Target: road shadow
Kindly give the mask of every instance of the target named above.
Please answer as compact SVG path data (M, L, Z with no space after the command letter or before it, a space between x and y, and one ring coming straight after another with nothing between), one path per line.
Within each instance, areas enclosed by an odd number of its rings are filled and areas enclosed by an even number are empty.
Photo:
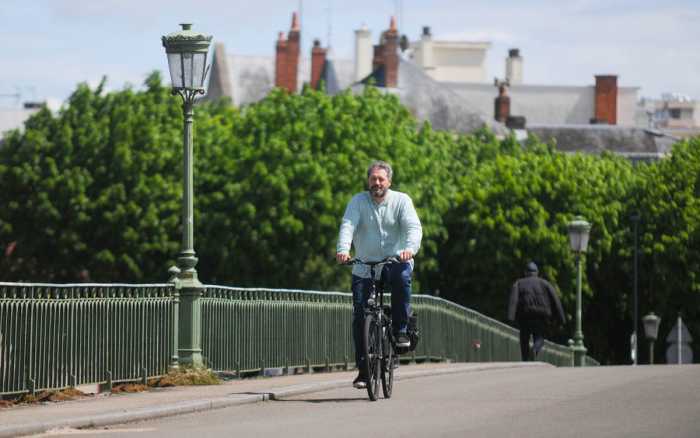
M230 396L233 395L256 395L263 396L265 400L283 402L295 402L318 403L341 403L350 402L367 401L368 399L366 396L349 398L325 398L303 399L283 397L277 398L274 393L268 392L235 392L227 394Z
M353 402L368 401L368 397L342 398L327 398L305 399L279 398L275 398L274 396L270 396L270 401L281 402L295 402L318 403L344 403Z

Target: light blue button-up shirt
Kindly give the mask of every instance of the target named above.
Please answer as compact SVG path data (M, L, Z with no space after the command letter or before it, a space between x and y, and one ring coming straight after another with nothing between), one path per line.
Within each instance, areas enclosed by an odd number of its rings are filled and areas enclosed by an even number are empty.
M356 194L347 205L340 228L337 246L337 253L349 253L353 244L356 257L364 261L378 261L391 256L398 256L401 251L409 250L415 255L419 250L422 237L422 227L411 199L407 194L396 191L388 190L384 199L380 204L375 203L368 191ZM370 274L369 267L362 265L354 265L352 274L364 278L369 278Z

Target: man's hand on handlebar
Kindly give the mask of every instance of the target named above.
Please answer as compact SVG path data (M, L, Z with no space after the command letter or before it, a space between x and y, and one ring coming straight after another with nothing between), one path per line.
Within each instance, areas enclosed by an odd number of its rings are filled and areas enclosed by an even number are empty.
M337 253L336 256L336 260L339 264L343 264L348 262L350 259L351 258L349 254L347 253Z
M384 261L390 261L399 262L406 262L412 259L414 254L409 250L405 250L398 253L398 259L395 257L389 257ZM336 259L337 263L342 264L347 264L353 260L348 253L336 253ZM360 260L357 260L359 263L365 263Z

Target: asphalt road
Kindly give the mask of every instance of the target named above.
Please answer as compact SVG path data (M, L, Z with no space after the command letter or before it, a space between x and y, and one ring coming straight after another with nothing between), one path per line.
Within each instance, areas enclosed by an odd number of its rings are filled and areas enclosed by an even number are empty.
M581 369L544 367L520 368L438 376L397 381L392 399L369 403L365 392L350 387L259 403L95 430L67 430L51 432L43 436L132 437L200 437L227 436L250 437L264 436L287 437L478 437L482 438L531 437L573 437L700 438L700 365L676 366L654 366L585 368Z

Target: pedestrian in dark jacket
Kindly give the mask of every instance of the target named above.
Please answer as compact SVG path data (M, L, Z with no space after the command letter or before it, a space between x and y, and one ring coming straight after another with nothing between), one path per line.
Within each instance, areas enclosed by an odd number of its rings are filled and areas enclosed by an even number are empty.
M513 285L510 297L508 312L508 320L516 322L520 330L520 339L521 357L523 361L535 360L544 343L544 337L548 322L555 318L563 324L566 320L560 300L553 285L547 281L539 277L537 265L533 262L526 264L525 277L518 279ZM533 348L531 353L529 345L531 335L533 339Z

